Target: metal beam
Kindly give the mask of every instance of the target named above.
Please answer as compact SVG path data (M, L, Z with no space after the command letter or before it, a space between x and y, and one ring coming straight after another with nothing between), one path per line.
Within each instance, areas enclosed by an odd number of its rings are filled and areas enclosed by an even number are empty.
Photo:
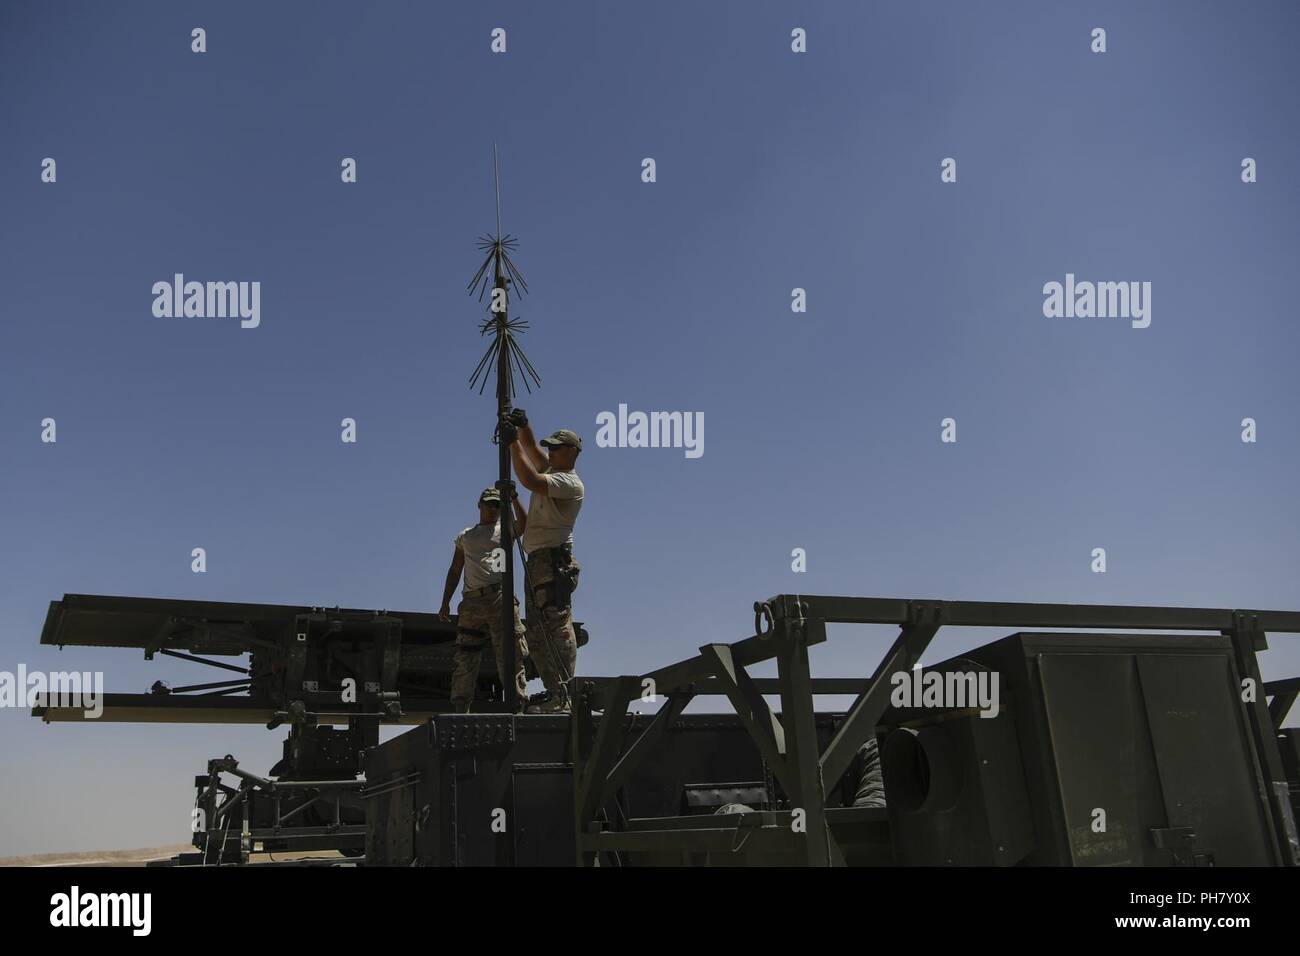
M699 854L703 853L716 853L742 855L749 853L766 854L789 854L796 858L801 849L798 838L788 827L775 826L771 827L739 827L727 829L710 828L625 831L609 831L588 835L584 841L586 851Z
M698 682L714 676L710 664L699 655L646 674L644 678L653 679L656 693L665 694L687 689ZM747 667L776 657L779 652L777 642L770 637L756 635L724 646L729 647L735 664L740 667Z
M787 729L787 791L793 809L804 811L803 854L805 863L810 866L829 866L834 861L843 864L842 856L826 824L823 776L819 761L819 747L807 647L804 641L804 629L789 622L778 622L777 627L784 632L778 670L781 685L782 717Z
M103 714L94 719L79 707L35 706L30 715L46 722L145 723L267 724L283 711L246 696L217 697L192 695L124 694L103 694ZM389 725L421 725L435 715L452 711L450 701L445 698L407 698L402 701L403 711L400 717L382 722ZM365 716L363 712L339 712L318 715L317 723L347 727L350 718ZM507 713L506 706L500 702L475 701L475 709L479 712Z
M578 779L577 806L578 818L585 823L592 819L604 793L607 774L619 756L626 731L627 710L630 699L627 695L640 685L640 677L624 676L617 679L612 699L607 700L590 754L581 767L581 774L574 774Z
M1274 727L1280 729L1300 694L1296 689L1276 694L1269 704L1269 713Z
M713 644L700 647L701 657L708 665L726 693L739 718L754 740L762 756L789 792L796 786L789 775L786 763L786 740L783 726L756 688L747 672L732 657L732 648L726 645Z
M942 614L942 623L955 626L1097 628L1228 631L1233 627L1237 615L1246 615L1260 631L1300 633L1300 611L1245 610L1151 606L1123 606L915 600L802 595L778 595L767 602L779 614L779 602L800 602L806 607L805 616L830 623L895 624L917 623L919 609L940 607Z
M1287 778L1283 767L1273 722L1265 698L1264 684L1259 669L1255 648L1260 635L1254 617L1245 612L1239 612L1236 624L1227 634L1232 638L1239 678L1253 680L1257 691L1253 702L1243 702L1255 753L1263 791L1262 811L1275 836L1274 850L1278 864L1286 866L1300 866L1300 841L1290 800Z
M1273 698L1269 705L1269 712L1274 728L1279 731L1300 694L1300 678L1291 678L1266 683L1262 686L1264 693Z
M812 682L813 695L825 695L856 696L869 687L869 679L864 677L847 677L825 678L813 677ZM689 694L695 698L726 695L726 690L716 678L710 675L701 677L689 685ZM781 692L778 678L751 677L754 685L764 696L778 696ZM600 694L604 695L615 679L610 677L591 677L583 676L583 680L593 683ZM685 688L668 693L658 690L659 696L670 696L674 693L686 692ZM810 629L816 622L809 622Z
M820 763L824 779L829 780L832 788L846 771L858 751L872 733L887 705L891 689L890 676L897 671L909 671L919 659L939 629L937 623L904 626L872 677L868 689L860 695L821 758Z
M649 750L662 739L663 735L675 722L692 699L692 695L687 692L668 697L664 704L654 716L651 722L627 750L606 777L602 796L613 793L623 786Z

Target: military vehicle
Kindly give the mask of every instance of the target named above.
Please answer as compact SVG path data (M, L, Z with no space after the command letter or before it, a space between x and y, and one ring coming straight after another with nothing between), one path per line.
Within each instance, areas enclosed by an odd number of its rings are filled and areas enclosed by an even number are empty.
M1300 860L1295 820L1300 793L1300 732L1282 725L1300 690L1300 678L1263 682L1257 658L1269 635L1300 633L1300 612L910 600L784 594L754 604L754 633L737 642L704 644L696 656L638 675L574 678L572 715L519 715L487 665L471 714L452 713L449 694L455 626L430 614L70 595L50 604L42 645L118 647L238 672L238 679L107 695L99 721L255 723L287 728L283 759L262 776L248 771L232 756L211 759L196 780L194 851L168 862L175 865L241 865L263 853L336 851L292 864L362 862L367 866L561 865L634 866L702 865L1295 866ZM827 640L827 624L892 625L899 631L881 660L858 677L812 678L808 651ZM943 626L993 629L997 639L918 672L915 665ZM79 709L47 705L32 712L45 721L86 721ZM724 713L683 713L696 698L725 698ZM854 695L847 710L818 710L822 695ZM753 678L748 669L772 660L777 678ZM381 726L414 727L381 744ZM632 712L644 700L657 710Z

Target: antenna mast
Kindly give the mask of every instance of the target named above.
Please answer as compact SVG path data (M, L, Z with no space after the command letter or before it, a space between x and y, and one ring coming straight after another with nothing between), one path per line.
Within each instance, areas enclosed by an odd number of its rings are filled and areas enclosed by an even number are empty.
M467 288L470 294L477 292L479 302L491 288L488 315L480 324L480 334L492 337L492 341L470 378L470 388L482 394L495 366L497 412L493 441L498 447L498 478L496 485L501 494L500 541L504 554L502 585L502 647L507 686L503 687L505 702L510 709L516 709L518 702L514 677L518 669L517 648L514 627L514 566L513 501L515 492L508 441L502 440L502 424L512 408L516 375L530 394L533 385L540 387L540 378L516 340L528 327L526 322L508 317L511 286L522 295L528 292L526 282L509 257L517 247L517 239L501 231L499 162L495 143L493 157L496 206L496 234L480 236L478 247L486 256Z

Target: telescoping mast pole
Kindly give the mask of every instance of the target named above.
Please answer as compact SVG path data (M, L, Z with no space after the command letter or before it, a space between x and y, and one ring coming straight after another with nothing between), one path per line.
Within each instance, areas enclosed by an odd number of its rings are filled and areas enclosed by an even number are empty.
M516 487L511 477L510 444L514 437L514 429L505 419L512 409L516 372L530 394L533 385L540 386L540 378L518 344L516 337L527 329L527 322L509 319L510 290L512 286L522 295L527 293L527 284L509 257L517 247L517 240L501 231L499 166L494 143L494 179L496 198L496 234L480 237L479 247L487 256L469 285L470 295L477 291L480 303L488 289L492 289L488 317L480 324L480 334L492 336L492 342L470 378L470 387L483 392L495 360L497 413L492 442L498 445L498 478L496 485L501 495L500 522L500 544L504 554L502 573L502 649L506 679L503 690L505 703L512 710L519 706L514 677L519 666L517 643L515 639L513 501ZM489 287L489 265L491 269L491 283Z

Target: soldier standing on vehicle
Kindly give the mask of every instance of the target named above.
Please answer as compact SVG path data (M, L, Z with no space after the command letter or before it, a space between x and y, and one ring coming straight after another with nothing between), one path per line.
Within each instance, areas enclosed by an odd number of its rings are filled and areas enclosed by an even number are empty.
M579 435L564 428L537 442L523 409L514 409L507 418L517 434L510 447L516 477L531 494L521 545L528 554L525 569L526 615L532 660L548 692L545 702L528 707L528 713L557 713L570 711L569 683L575 673L577 644L572 617L571 596L577 585L581 567L573 558L573 529L584 497L584 485L574 469L582 444Z
M485 641L490 640L503 689L509 686L504 657L504 640L509 638L517 640L515 686L520 704L527 699L524 659L528 654L524 628L519 618L516 598L509 596L516 606L514 614L514 635L502 635L502 581L505 559L500 540L500 492L495 488L486 488L478 498L479 523L464 530L455 539L455 550L446 578L443 599L437 616L444 621L450 621L450 601L464 570L465 584L457 614L455 665L452 679L451 698L454 711L467 713L474 698ZM517 532L526 528L527 520L518 499L512 500Z

